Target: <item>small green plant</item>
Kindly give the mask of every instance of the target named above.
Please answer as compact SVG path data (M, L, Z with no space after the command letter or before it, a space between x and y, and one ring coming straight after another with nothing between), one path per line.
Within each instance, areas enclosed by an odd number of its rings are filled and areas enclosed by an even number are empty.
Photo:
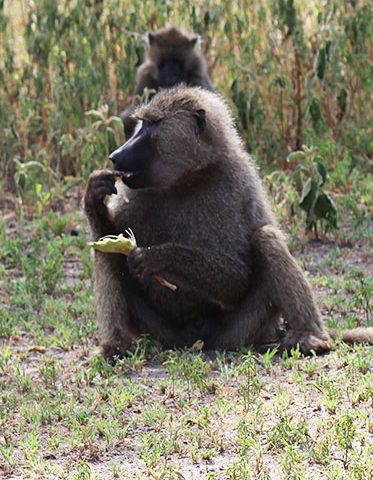
M271 349L269 348L261 357L261 362L262 362L264 367L268 370L270 370L272 366L272 362L273 358L278 352L278 347L275 347Z
M31 376L19 365L17 365L15 371L16 384L18 389L21 393L26 393L31 391L33 386L33 382Z
M76 471L74 474L71 478L74 480L90 480L96 478L94 475L90 466L86 461L80 460L77 467Z
M306 213L306 231L314 233L316 238L318 238L318 222L322 225L325 234L329 228L337 228L337 212L336 207L331 197L324 190L328 175L323 160L315 146L310 148L303 146L304 151L297 151L290 154L287 159L288 162L297 164L294 171L293 178L296 188L300 196L299 205Z
M369 169L373 151L370 108L373 3L369 0L347 1L266 0L153 2L120 0L0 1L0 154L2 170L0 185L0 465L1 478L53 478L85 480L104 477L167 480L189 478L248 480L327 478L331 480L364 480L371 477L372 385L370 346L346 345L338 339L328 356L304 358L298 347L278 358L274 349L256 357L246 350L211 355L198 349L163 350L147 336L113 366L94 354L98 338L94 311L92 257L86 246L90 228L79 204L87 175L108 163L107 154L123 142L123 127L117 115L130 100L136 69L144 59L143 32L160 28L168 22L202 35L201 45L217 88L232 106L240 135L260 167L281 226L288 232L291 250L309 272L309 279L323 296L320 305L331 329L372 325L372 282L368 273L368 248L372 237L371 206L373 183ZM320 215L320 208L332 204L328 189L338 208L338 230L332 233L338 245L306 245L301 234L306 213L311 233L322 234L336 225L336 212ZM290 151L302 149L303 144L313 147L291 155L292 165L285 161ZM300 177L300 189L296 189L293 172ZM146 101L150 91L134 101ZM304 192L303 209L298 205Z
M92 125L92 128L102 132L106 134L106 157L113 150L117 147L118 143L121 143L121 139L123 136L123 126L122 121L119 117L115 116L109 116L109 106L105 104L100 106L97 110L90 110L84 113L86 116L90 116L96 120Z
M349 463L350 458L350 454L352 451L353 442L356 436L357 432L355 421L355 415L349 412L343 412L337 420L336 429L336 433L339 446L343 453L342 461L345 469L347 468Z
M201 393L202 393L209 389L208 374L210 373L211 369L209 364L203 360L202 356L198 353L182 352L176 352L167 359L164 363L167 369L171 386L172 395L175 395L175 388L178 383L186 383L188 394L190 396L193 388L198 388Z
M352 283L354 280L357 286L353 289L354 293L353 299L356 305L361 308L364 312L366 321L366 325L369 326L373 307L372 303L373 293L373 276L365 276L363 271L356 269L352 269L351 271ZM351 281L350 282L346 282L347 290Z
M11 364L12 358L12 353L10 348L5 347L1 352L0 350L0 371L4 372L8 369Z
M57 382L60 375L60 365L55 359L47 357L39 366L39 370L41 378L47 388L52 388L50 389L56 390Z
M250 349L243 358L242 364L238 366L237 371L238 375L244 379L241 385L240 389L244 400L245 410L249 410L254 403L255 406L255 401L259 394L262 384L258 376L258 365L256 356L255 356Z

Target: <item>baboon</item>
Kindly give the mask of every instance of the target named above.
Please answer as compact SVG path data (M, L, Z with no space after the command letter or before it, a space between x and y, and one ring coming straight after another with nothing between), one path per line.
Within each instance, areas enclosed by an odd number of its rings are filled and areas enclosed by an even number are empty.
M110 155L115 170L94 171L89 178L84 201L94 240L108 234L119 234L129 227L133 230L139 246L128 257L95 251L95 300L103 355L107 358L125 354L140 333L152 334L166 347L190 346L198 339L203 340L205 349L234 349L245 344L260 348L280 343L283 350L298 346L303 353L329 351L330 335L315 304L309 283L290 253L270 207L253 161L246 152L233 124L233 120L225 101L217 94L202 89L181 86L173 89L163 90L134 113L140 124L134 136ZM118 198L111 210L106 206L105 197L116 193L115 181L119 176L123 180L127 198L125 202ZM373 328L346 331L345 339L373 342ZM159 276L178 287L173 292L158 282ZM281 317L285 319L288 329L280 336Z
M136 78L134 92L135 96L143 94L145 88L151 89L157 91L163 88L169 88L181 83L191 86L199 86L209 90L215 90L209 76L205 59L203 55L197 48L199 41L199 36L193 33L189 33L175 27L165 27L155 32L148 33L147 38L148 49L145 60L142 65L138 68ZM136 120L131 116L135 109L133 101L120 115L123 120L126 138L127 139L132 135L136 125Z

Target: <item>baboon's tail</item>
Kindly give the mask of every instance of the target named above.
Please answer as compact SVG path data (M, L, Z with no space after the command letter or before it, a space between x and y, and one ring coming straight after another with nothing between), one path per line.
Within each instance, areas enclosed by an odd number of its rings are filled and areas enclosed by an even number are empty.
M332 329L328 329L330 337L333 339L341 338L345 342L349 344L357 343L360 344L366 344L373 345L373 327L359 327L352 329L348 329L341 332L337 332L336 330Z

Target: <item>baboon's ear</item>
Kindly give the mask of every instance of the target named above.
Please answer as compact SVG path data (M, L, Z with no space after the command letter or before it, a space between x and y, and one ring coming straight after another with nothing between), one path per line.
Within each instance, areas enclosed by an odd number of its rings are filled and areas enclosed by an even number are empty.
M154 45L156 41L156 36L153 34L155 33L149 32L147 36L148 41L149 45Z
M196 120L197 125L197 129L196 133L199 134L205 129L206 125L206 118L205 111L204 109L200 109L196 111L195 110L194 116Z
M196 35L190 40L189 45L194 48L196 45L200 43L201 39L202 38L198 35Z

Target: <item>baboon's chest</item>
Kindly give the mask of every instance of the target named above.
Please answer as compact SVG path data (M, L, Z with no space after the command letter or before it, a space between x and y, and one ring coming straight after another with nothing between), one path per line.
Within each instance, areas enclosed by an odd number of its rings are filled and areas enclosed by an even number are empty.
M219 247L220 243L227 237L225 231L228 220L223 208L219 209L214 202L200 201L196 198L189 198L171 199L154 197L145 199L140 196L133 195L122 210L117 222L120 231L130 228L136 237L138 245L145 246L158 245L164 243L178 243L186 245L196 245L207 248Z

